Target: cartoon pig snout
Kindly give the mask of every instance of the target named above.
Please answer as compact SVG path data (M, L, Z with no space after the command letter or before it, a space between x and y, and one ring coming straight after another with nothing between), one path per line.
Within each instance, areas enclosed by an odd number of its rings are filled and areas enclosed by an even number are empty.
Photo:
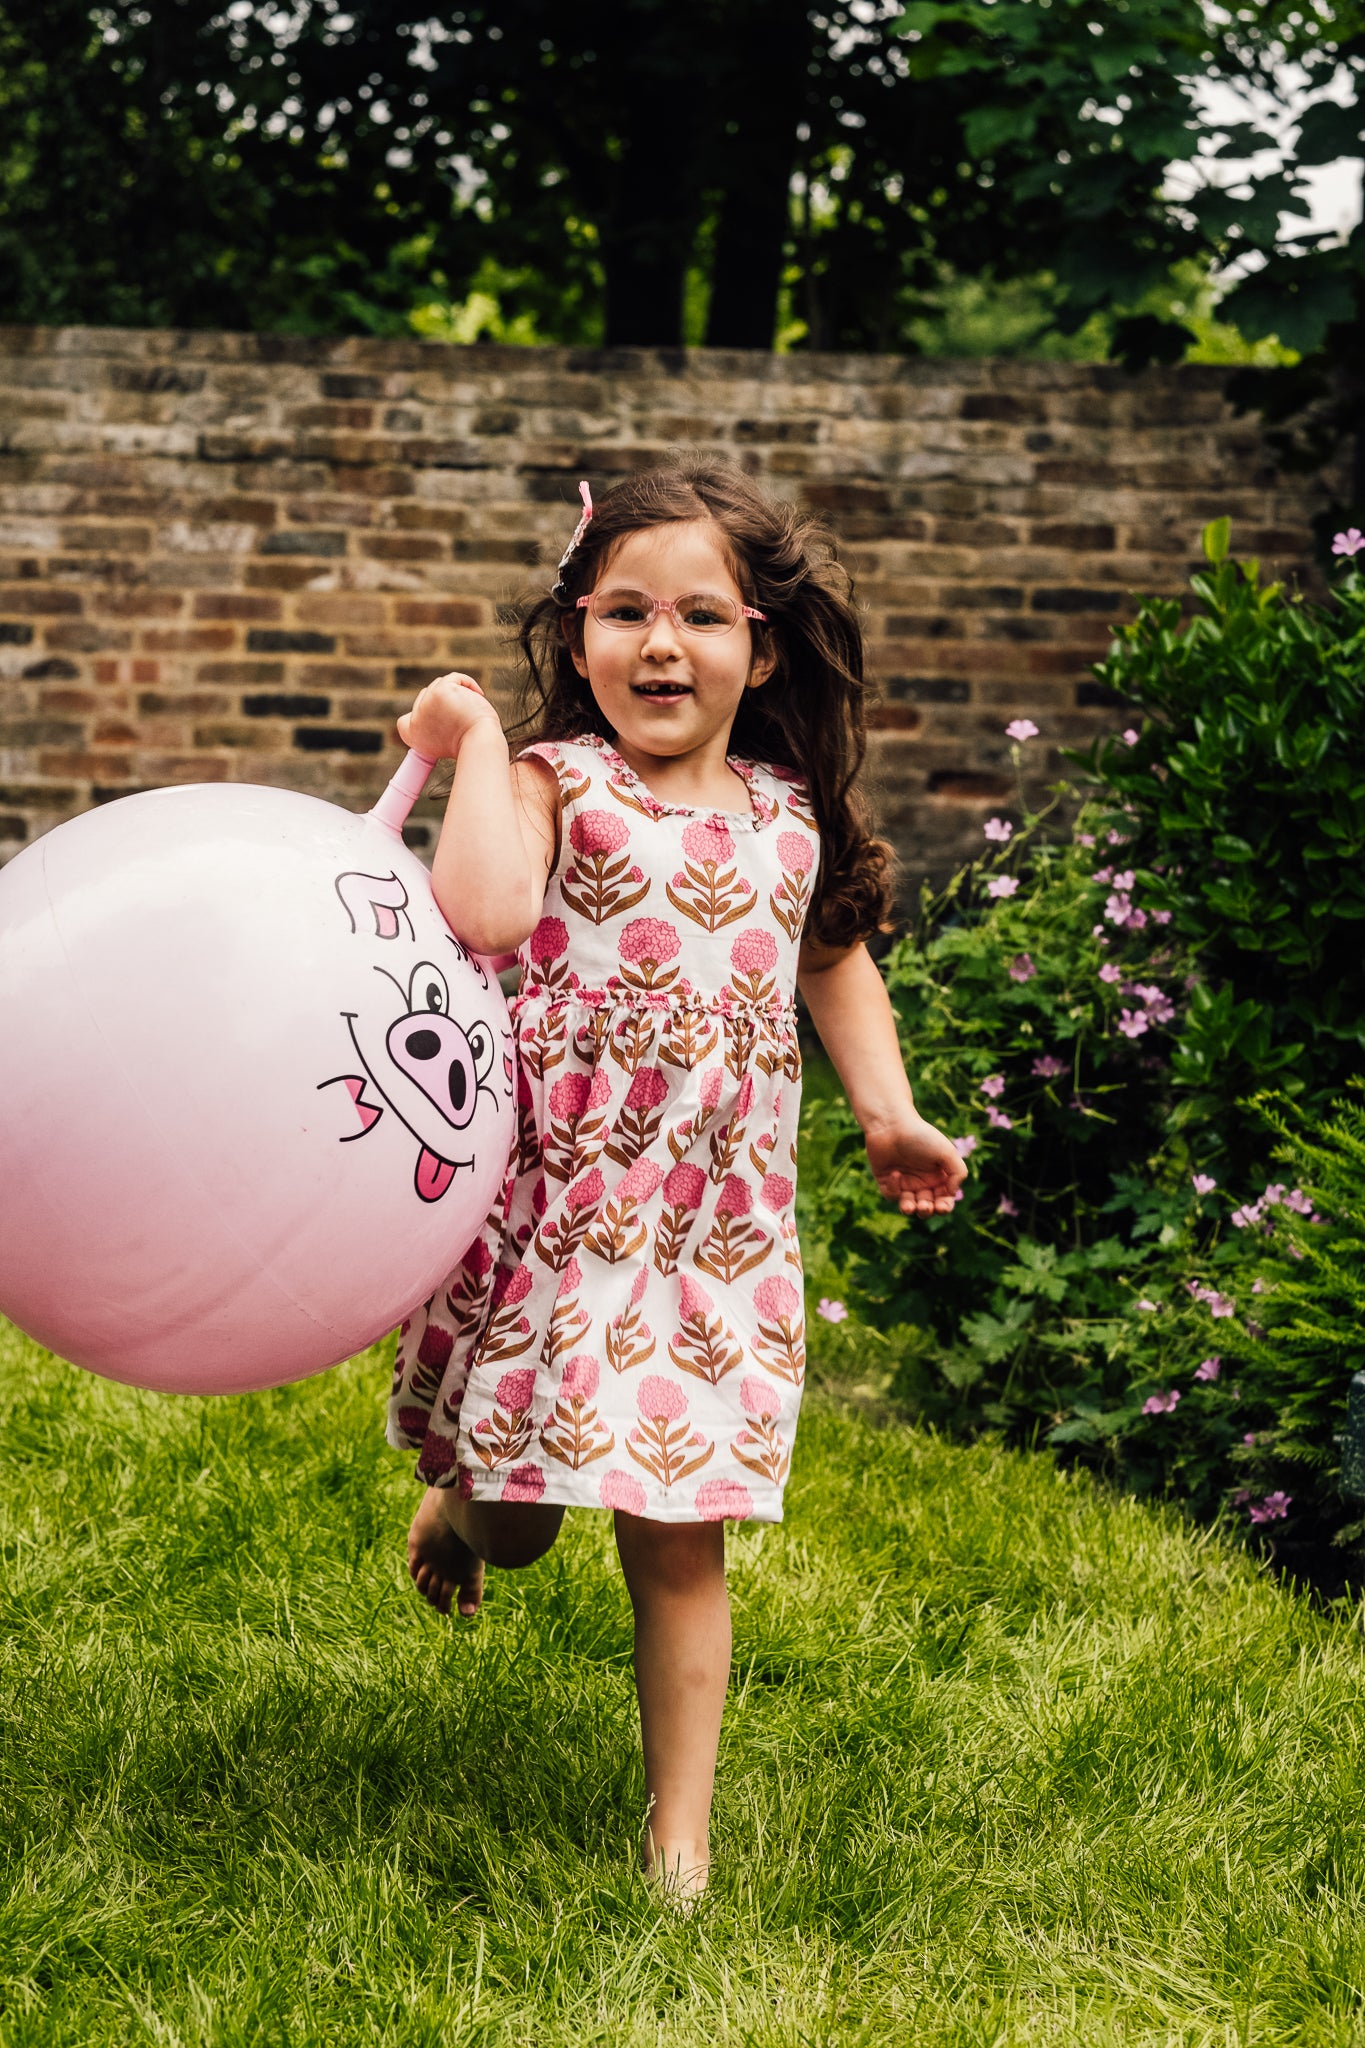
M474 1116L478 1088L490 1061L479 1058L487 1031L476 1023L472 1037L448 1016L431 1010L404 1015L388 1029L386 1044L393 1063L419 1087L447 1122L456 1129L464 1129Z

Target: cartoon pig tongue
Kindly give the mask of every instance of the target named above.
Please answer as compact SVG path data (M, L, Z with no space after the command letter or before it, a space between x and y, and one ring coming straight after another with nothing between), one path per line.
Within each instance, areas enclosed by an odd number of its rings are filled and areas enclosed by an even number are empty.
M434 1201L439 1199L450 1185L455 1173L454 1165L435 1154L423 1145L418 1159L415 1174L416 1190L423 1201Z

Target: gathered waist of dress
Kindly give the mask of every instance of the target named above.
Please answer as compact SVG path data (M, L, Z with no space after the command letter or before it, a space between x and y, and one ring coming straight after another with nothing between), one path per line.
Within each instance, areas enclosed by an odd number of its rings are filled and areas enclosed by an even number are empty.
M758 1002L725 991L703 994L693 991L643 991L633 988L579 987L567 990L527 981L508 1004L514 1018L531 1005L552 1009L628 1011L659 1015L701 1013L792 1026L796 1021L796 1006L792 997Z

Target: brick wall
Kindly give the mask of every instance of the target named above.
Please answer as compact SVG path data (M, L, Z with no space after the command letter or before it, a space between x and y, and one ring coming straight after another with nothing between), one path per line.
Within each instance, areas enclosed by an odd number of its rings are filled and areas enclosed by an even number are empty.
M574 523L578 477L600 486L684 443L733 454L770 489L821 510L841 535L866 613L872 674L879 688L869 779L880 820L913 878L979 848L981 819L1012 793L1004 722L1026 712L1044 731L1029 756L1043 782L1060 770L1057 751L1115 719L1086 675L1133 590L1181 590L1203 522L1229 512L1236 544L1283 572L1304 571L1310 518L1328 499L1322 480L1277 477L1254 421L1231 416L1221 369L1189 368L1130 377L1110 367L858 357L456 348L412 342L97 330L4 330L0 344L0 858L72 812L136 789L192 779L283 783L363 808L397 761L392 719L430 674L460 666L509 703L511 674L498 607L545 575ZM413 843L429 845L437 810L428 802L413 815Z

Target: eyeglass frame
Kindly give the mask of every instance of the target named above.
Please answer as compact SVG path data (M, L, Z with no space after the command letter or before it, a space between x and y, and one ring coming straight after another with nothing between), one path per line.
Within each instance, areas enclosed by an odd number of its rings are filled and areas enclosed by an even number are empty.
M677 607L684 600L665 601L641 590L632 593L648 599L653 608L647 618L639 622L615 623L597 618L595 613L589 614L606 630L648 632L661 612L670 616L677 631L707 637L719 637L735 628L742 618L767 624L767 615L752 606L740 603L738 617L727 626L718 630L686 625L679 616ZM576 601L575 610L583 610L590 608L597 591L580 596ZM683 595L722 597L725 593L691 592Z

